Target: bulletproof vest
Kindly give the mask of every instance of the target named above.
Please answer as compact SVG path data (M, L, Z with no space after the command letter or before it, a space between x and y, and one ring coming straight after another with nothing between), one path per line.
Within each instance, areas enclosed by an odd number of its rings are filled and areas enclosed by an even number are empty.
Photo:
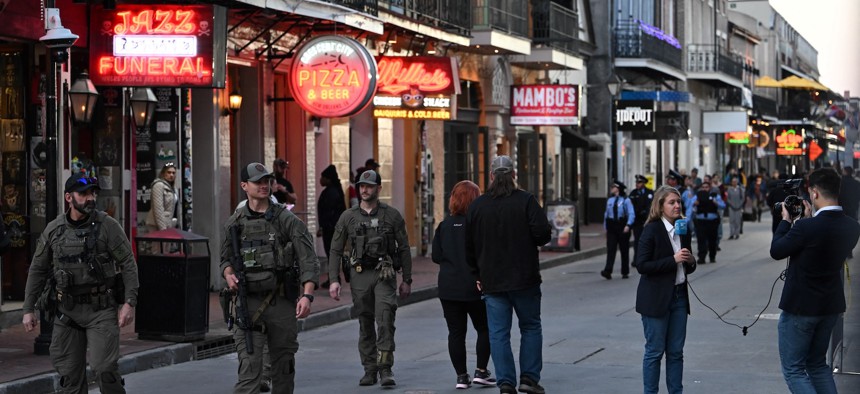
M108 252L98 250L97 238L100 234L101 221L97 214L95 221L88 225L80 228L72 228L64 224L60 226L51 241L54 250L53 261L57 283L57 288L62 291L70 292L105 285L109 287L113 285L113 281L118 272L115 262Z
M696 196L697 196L698 205L695 211L699 214L717 213L717 205L712 198L716 199L716 195L702 190L697 192Z
M392 255L395 247L394 230L392 226L385 221L385 209L381 208L378 210L383 214L378 218L372 218L357 222L354 226L354 232L355 236L353 241L355 257L365 261L375 260L387 256Z
M275 224L275 213L272 208L265 215L252 218L242 214L237 221L241 229L240 252L244 265L244 269L250 292L257 292L274 290L277 286L277 274L285 271L293 266L293 260L291 242L286 242L282 239L281 234Z

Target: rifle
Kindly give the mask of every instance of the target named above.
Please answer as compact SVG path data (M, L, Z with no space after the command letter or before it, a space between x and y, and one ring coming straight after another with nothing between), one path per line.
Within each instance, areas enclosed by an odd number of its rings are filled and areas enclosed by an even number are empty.
M243 261L240 250L240 237L238 225L234 225L229 228L232 248L232 254L230 260L230 264L238 280L238 293L236 297L236 324L238 328L245 331L246 348L247 354L253 354L253 335L252 330L253 326L247 306L247 287Z

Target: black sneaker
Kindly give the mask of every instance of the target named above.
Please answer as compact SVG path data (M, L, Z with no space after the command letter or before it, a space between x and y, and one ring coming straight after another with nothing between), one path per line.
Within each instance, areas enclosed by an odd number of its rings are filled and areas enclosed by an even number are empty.
M519 392L530 394L545 394L545 389L532 379L527 376L522 376L520 379L520 384L518 388Z
M491 376L492 375L491 371L487 370L483 371L476 369L474 373L474 377L472 381L473 384L488 386L492 386L496 384L496 379Z
M611 280L611 273L606 271L601 271L600 274L603 277L608 280Z
M499 386L500 392L500 394L516 394L517 392L513 385L507 383L504 383Z
M467 389L471 386L470 380L470 376L466 373L457 376L457 382L455 388L458 389Z
M393 377L393 374L390 368L384 368L379 371L380 384L384 387L393 386L397 385Z
M377 382L377 371L366 371L364 375L360 380L359 385L362 386L368 386L375 385Z

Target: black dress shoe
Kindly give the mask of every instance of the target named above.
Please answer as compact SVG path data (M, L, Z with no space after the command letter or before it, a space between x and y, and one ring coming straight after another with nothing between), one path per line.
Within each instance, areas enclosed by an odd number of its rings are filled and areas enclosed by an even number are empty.
M600 274L601 276L608 280L611 280L611 273L608 272L604 270L605 271L601 271Z
M629 277L629 275L625 274L623 276L622 274L622 279L628 279Z

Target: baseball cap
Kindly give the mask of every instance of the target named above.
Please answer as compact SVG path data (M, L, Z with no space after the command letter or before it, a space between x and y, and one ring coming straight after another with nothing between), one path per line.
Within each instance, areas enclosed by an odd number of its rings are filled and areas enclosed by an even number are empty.
M266 177L271 177L272 175L270 171L262 164L257 162L252 162L243 168L241 172L241 182L257 182Z
M491 169L493 173L497 173L501 174L513 172L513 163L510 157L505 155L501 155L496 157L491 164Z
M359 180L356 184L380 185L382 181L381 177L376 171L372 170L366 170L359 176Z
M75 192L82 193L90 189L95 188L100 190L100 187L98 183L98 179L94 177L89 177L83 173L77 173L72 175L66 180L65 184L64 193L70 193Z

